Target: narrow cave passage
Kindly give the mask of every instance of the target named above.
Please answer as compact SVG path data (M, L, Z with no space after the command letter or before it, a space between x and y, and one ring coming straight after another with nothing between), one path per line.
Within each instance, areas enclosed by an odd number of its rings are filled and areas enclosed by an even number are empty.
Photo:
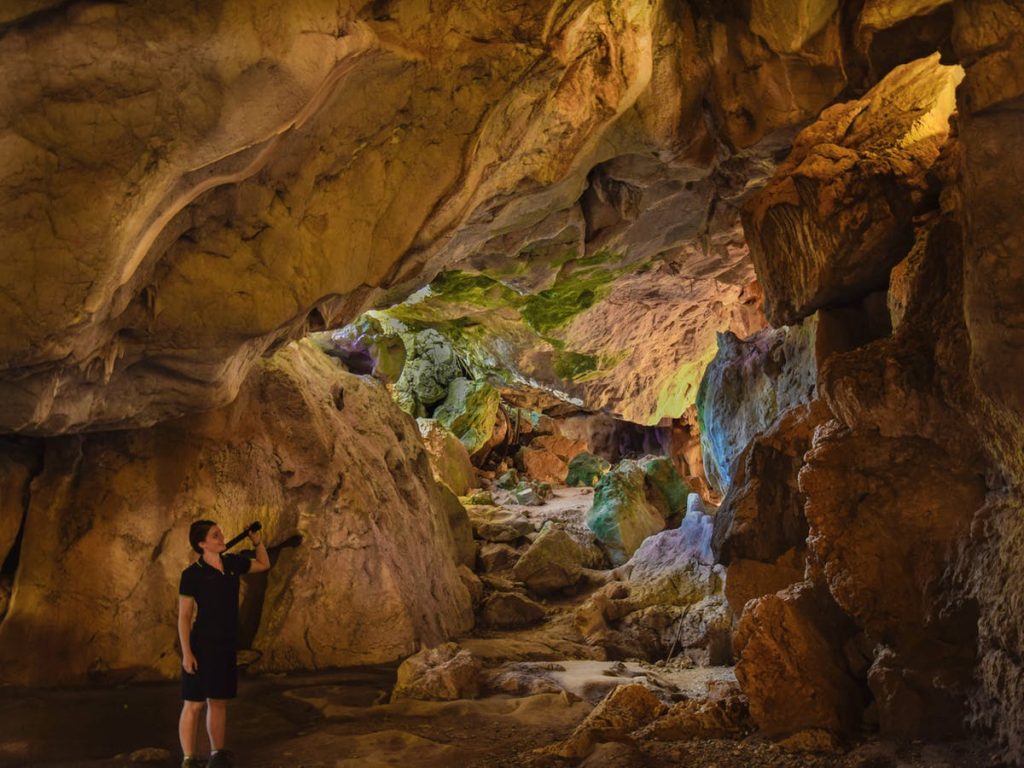
M0 68L8 88L0 139L0 733L0 766L349 766L842 766L846 768L1021 765L1024 760L1024 605L1022 329L1024 185L1024 15L1012 0L515 3L310 2L256 8L250 0L211 4L34 0L0 12ZM229 699L226 736L216 724L221 700Z

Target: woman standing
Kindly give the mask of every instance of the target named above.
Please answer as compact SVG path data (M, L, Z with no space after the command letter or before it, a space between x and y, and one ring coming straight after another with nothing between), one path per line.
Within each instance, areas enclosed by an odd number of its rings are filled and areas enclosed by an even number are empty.
M223 532L213 520L199 520L190 525L189 538L191 546L201 557L182 572L180 581L178 631L182 652L182 687L184 703L179 722L179 734L183 755L183 768L196 768L203 765L195 756L196 729L203 704L207 707L206 722L211 748L210 768L231 768L231 754L225 749L226 703L237 695L237 670L236 661L239 615L239 578L241 574L267 571L271 565L259 531L250 531L248 535L255 548L255 560L232 554L223 554L226 548Z

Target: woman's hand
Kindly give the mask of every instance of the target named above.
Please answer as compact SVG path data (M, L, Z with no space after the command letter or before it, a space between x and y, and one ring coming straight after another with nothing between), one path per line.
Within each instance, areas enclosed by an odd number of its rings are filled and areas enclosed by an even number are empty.
M249 531L248 536L249 539L254 546L258 546L261 541L262 531Z
M195 674L198 668L197 658L190 652L186 652L183 656L182 665L184 671L190 674Z

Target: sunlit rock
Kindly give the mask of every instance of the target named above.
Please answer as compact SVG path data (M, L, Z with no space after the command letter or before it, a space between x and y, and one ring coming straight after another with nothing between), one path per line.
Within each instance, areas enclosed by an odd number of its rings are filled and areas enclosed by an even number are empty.
M486 448L493 435L500 404L500 394L485 381L456 378L448 385L447 396L434 413L435 419L457 436L472 457Z
M755 195L745 209L744 224L755 266L765 292L765 312L772 324L794 323L821 307L848 303L886 285L890 268L906 254L913 242L913 217L932 204L927 175L949 133L949 118L955 107L954 90L964 75L961 67L940 65L937 54L896 68L861 99L830 107L796 138L792 151L766 187Z
M478 485L475 472L466 448L458 438L436 420L428 419L416 419L425 446L430 456L431 466L436 480L444 484L458 496L463 496L472 488Z

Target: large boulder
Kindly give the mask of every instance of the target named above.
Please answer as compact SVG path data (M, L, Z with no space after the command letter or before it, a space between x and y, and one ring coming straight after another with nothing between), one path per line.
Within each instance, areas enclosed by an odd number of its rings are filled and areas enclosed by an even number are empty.
M68 437L47 442L44 468L32 488L10 610L0 626L0 673L6 682L32 685L94 681L175 677L179 669L175 627L177 578L192 559L186 533L192 519L213 517L230 536L256 517L262 521L275 565L268 574L250 577L242 607L242 644L261 650L260 669L284 671L391 661L414 651L418 644L435 644L472 626L471 599L456 570L457 544L451 515L462 510L447 510L414 421L398 409L381 383L349 374L311 344L299 342L260 364L233 405L149 429Z
M482 505L468 504L466 510L475 536L485 541L497 543L505 543L514 542L527 535L535 532L535 526L519 512L494 505Z
M652 722L665 712L666 708L659 698L647 687L639 683L616 686L588 715L565 740L538 750L540 754L553 755L566 760L579 760L590 755L599 743L628 741L631 733Z
M566 484L571 460L586 450L586 443L556 434L550 435L539 435L520 450L517 459L526 474L535 480L555 484Z
M498 415L501 401L499 392L485 381L456 378L450 382L444 402L434 411L434 418L457 436L472 456L487 448L495 429L495 422Z
M543 526L537 537L515 565L512 572L515 579L524 583L531 592L542 595L557 592L564 588L574 586L582 575L582 561L584 556L580 546L561 526L550 521Z
M762 331L743 341L730 333L720 334L718 353L705 371L697 398L697 409L704 470L708 481L715 490L724 494L730 487L736 459L754 436L766 430L785 410L814 399L816 389L817 365L815 349L817 322L811 319L803 325Z
M435 420L422 418L417 421L424 444L430 456L431 467L436 480L444 484L458 496L465 496L470 489L478 486L476 473L465 445L450 431Z
M424 416L427 409L441 402L448 396L449 385L463 374L454 350L450 342L435 329L426 329L414 335L410 334L406 336L408 347L407 358L400 377L395 386L396 398L405 410L417 416Z
M610 467L609 462L589 452L583 452L578 454L569 462L566 480L566 485L573 487L580 486L587 486L594 487Z
M586 524L606 548L611 562L616 565L624 564L646 538L665 528L665 513L648 500L646 477L642 467L635 460L624 460L601 479L595 490L593 504L586 516Z
M765 313L773 324L795 323L822 307L847 304L887 285L889 270L906 254L914 240L913 217L932 206L927 175L949 133L948 121L955 108L955 88L963 76L961 67L941 65L937 54L897 67L860 99L832 106L796 138L793 148L768 185L751 199L744 212L744 224L753 260L765 292Z
M392 702L402 699L439 700L471 699L476 697L479 691L482 662L466 650L460 649L456 643L445 643L433 648L426 648L404 660L398 669L396 683L391 695Z
M850 672L843 651L844 644L854 633L855 627L830 598L826 590L803 581L780 593L755 599L743 613L734 640L739 659L736 666L736 675L749 702L750 714L758 729L769 737L785 737L806 730L824 730L842 737L858 733L867 699L864 687Z
M624 460L602 477L595 489L593 504L586 516L586 523L605 547L612 563L617 566L625 563L647 537L664 529L668 520L679 520L685 511L689 488L678 474L671 460L663 457L648 457L638 460Z
M484 600L479 612L479 621L482 626L497 629L515 629L535 624L543 620L547 614L544 607L527 596L516 591L494 591L487 595Z

